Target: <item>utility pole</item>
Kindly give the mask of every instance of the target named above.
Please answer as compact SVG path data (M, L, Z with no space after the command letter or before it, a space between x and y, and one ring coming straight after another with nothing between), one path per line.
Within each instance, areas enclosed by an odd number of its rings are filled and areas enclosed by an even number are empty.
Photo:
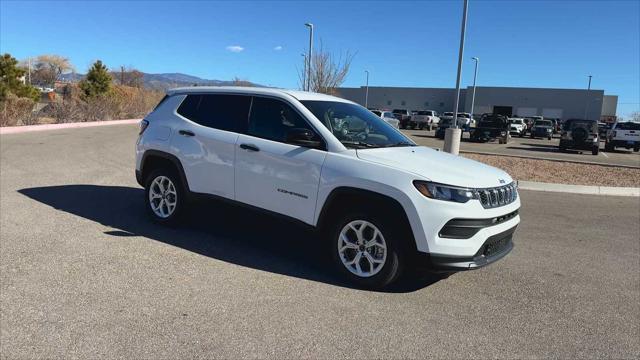
M124 66L121 66L121 85L124 85Z
M367 70L365 70L366 76L366 84L365 101L365 108L368 108L368 102L369 84L368 86L369 80L369 71Z
M463 7L463 15L461 28L461 32L458 64L456 86L456 94L453 112L453 119L454 127L447 128L445 132L445 141L443 150L458 156L460 144L460 140L462 133L461 129L458 128L457 119L457 115L459 103L460 89L460 83L463 59L465 35L467 18L468 0L464 0Z
M313 32L314 28L312 23L305 23L305 27L306 25L310 30L309 37L309 41L308 58L307 57L308 64L308 75L306 81L307 79L307 91L311 91L311 78L312 66L313 38Z
M588 75L589 80L588 81L588 90L590 90L591 85L592 75Z

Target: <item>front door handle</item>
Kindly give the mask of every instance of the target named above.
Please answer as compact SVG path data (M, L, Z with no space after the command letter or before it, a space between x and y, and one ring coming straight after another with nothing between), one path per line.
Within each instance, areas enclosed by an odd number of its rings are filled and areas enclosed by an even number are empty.
M179 134L185 136L190 136L188 137L195 136L195 135L192 131L186 130L179 130Z
M250 151L253 151L256 152L261 150L256 146L251 144L241 144L240 147L242 149Z

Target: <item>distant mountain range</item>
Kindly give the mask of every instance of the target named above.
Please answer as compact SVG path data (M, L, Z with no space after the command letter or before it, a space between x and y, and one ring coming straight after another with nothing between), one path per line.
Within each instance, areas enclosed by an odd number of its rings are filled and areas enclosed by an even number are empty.
M201 86L234 86L234 81L204 79L199 77L181 73L162 73L158 74L142 73L144 86L152 89L165 90L171 88L196 85ZM71 81L73 82L82 80L85 76L84 74L73 73L61 74L61 81ZM262 87L262 85L256 84L249 82L243 82L248 85ZM113 73L114 77L117 76L117 73Z

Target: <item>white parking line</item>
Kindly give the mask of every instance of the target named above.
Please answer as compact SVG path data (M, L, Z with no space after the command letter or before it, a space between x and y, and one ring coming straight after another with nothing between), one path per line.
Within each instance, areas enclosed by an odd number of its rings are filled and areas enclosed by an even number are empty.
M601 152L599 153L603 155L607 158L609 158L609 157L605 152Z

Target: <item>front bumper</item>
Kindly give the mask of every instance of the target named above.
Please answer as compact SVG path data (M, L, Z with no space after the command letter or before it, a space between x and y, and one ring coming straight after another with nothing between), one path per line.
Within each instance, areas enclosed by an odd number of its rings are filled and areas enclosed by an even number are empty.
M421 263L425 264L430 269L442 271L456 271L477 269L493 263L501 259L511 252L513 248L513 236L517 226L515 226L507 230L494 235L488 238L473 256L455 256L440 254L421 254L424 259Z

